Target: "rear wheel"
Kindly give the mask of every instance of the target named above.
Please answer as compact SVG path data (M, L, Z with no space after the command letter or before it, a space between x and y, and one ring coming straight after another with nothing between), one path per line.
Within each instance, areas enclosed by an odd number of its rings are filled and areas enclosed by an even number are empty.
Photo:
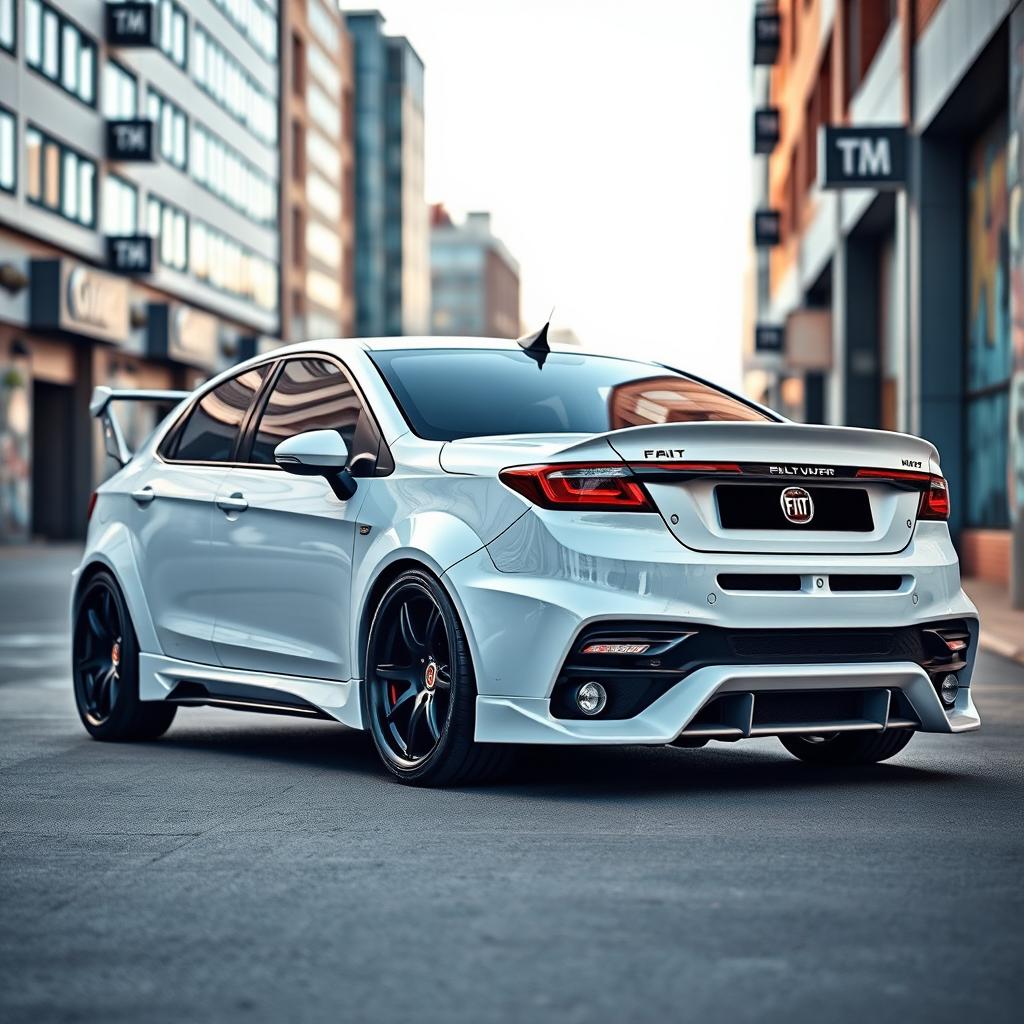
M855 732L837 733L819 736L779 736L780 742L793 755L806 762L827 765L849 765L875 763L883 761L896 755L908 744L913 734L913 729L890 729L871 733Z
M366 662L365 703L370 731L381 759L393 775L405 783L436 786L478 783L492 777L507 763L508 749L473 742L476 688L466 636L453 605L441 585L428 573L412 569L398 577L386 590L376 610L369 633Z
M176 708L163 702L141 702L138 695L138 644L121 591L111 575L103 570L90 579L79 596L75 606L72 662L75 700L81 721L89 733L98 740L119 741L154 739L166 731L175 716Z

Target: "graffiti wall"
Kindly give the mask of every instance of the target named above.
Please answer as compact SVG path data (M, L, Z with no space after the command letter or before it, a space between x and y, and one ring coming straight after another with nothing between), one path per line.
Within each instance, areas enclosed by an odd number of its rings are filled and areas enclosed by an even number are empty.
M1007 189L1008 119L1004 111L979 134L969 149L967 179L966 407L966 525L974 527L1006 528L1009 516L1008 472L1010 382L1013 366L1010 314L1009 198Z

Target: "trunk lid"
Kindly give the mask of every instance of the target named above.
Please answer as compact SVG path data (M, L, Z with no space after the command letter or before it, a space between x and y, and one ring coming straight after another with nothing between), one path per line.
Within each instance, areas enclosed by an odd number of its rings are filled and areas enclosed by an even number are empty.
M595 435L529 435L467 439L446 443L440 454L441 467L450 473L495 474L504 467L541 463L626 461L641 478L671 532L685 547L708 552L820 554L850 553L879 554L900 552L909 542L916 522L920 490L888 481L853 476L861 468L912 473L941 473L936 449L927 441L908 435L867 429L764 422L699 422L636 427ZM798 487L809 496L814 511L807 522L791 522L782 510L783 489ZM741 472L677 472L673 466L695 464L736 466ZM803 494L796 494L796 510L802 508Z
M940 473L937 450L929 442L907 435L874 430L781 423L726 423L663 424L605 434L611 448L641 476L654 502L678 541L696 550L742 553L896 553L909 544L916 521L921 491L885 480L855 477L860 468L912 473ZM708 464L707 473L673 474L671 464ZM741 472L714 472L720 466L737 467Z

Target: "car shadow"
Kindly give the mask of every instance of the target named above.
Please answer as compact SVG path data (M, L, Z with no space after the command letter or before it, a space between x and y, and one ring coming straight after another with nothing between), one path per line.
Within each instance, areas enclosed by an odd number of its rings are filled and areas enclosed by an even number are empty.
M660 792L687 793L779 791L829 786L937 785L963 779L955 772L906 764L903 755L891 762L863 766L831 767L801 763L773 740L711 745L697 749L633 746L577 748L537 747L517 748L511 765L499 778L484 785L465 787L466 792L516 792L554 799L585 795L594 798L640 797ZM217 757L238 758L343 774L387 776L368 734L326 722L257 721L253 719L214 728L177 720L165 737L149 746L168 755L200 752Z

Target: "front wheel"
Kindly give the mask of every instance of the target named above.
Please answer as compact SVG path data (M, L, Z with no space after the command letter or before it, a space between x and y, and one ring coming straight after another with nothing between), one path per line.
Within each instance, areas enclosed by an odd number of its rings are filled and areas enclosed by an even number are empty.
M888 729L878 732L849 732L818 736L779 736L780 742L792 754L802 760L811 763L837 766L875 763L883 761L896 755L909 743L914 731L908 729Z
M123 596L114 578L107 572L101 570L86 583L75 604L72 655L74 690L79 716L86 729L96 740L121 741L155 739L166 731L175 716L176 706L158 702L142 702L138 694L138 644Z
M404 783L437 786L478 783L496 774L509 757L507 749L474 743L476 685L465 633L450 599L435 578L422 570L409 570L393 581L381 598L370 627L366 657L365 702L369 728L380 757L392 775Z

